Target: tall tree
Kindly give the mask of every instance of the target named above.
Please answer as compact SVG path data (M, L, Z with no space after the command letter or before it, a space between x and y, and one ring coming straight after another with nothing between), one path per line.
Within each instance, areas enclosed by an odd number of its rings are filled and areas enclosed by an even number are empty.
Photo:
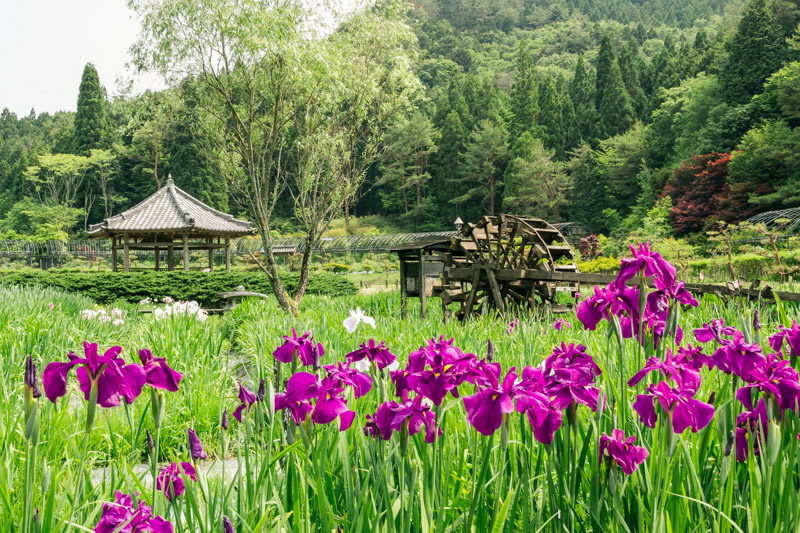
M463 174L460 182L470 187L465 191L462 185L460 195L450 200L455 204L464 204L472 200L477 202L483 208L478 211L492 215L496 212L494 207L499 206L498 196L502 187L502 174L506 160L508 135L504 127L495 120L486 119L478 124L476 131L471 134L469 142L466 147L463 162Z
M593 142L595 137L596 115L596 110L593 85L584 61L583 55L579 55L577 61L573 78L571 81L569 91L575 113L576 121L576 138L585 142Z
M573 152L572 157L566 165L566 169L574 183L569 204L569 218L586 226L591 233L606 231L604 218L600 206L607 205L607 194L605 178L599 170L596 154L588 144L584 143Z
M598 54L596 69L595 88L595 107L600 110L606 91L610 84L612 64L616 62L616 58L609 35L605 34L601 39L600 48Z
M559 154L563 151L564 128L562 110L559 97L554 80L548 77L541 85L541 90L539 96L539 107L541 110L539 118L539 124L541 127L541 136L547 148Z
M143 37L133 47L134 61L142 68L158 70L173 82L192 74L201 82L204 121L198 125L215 148L216 165L229 180L229 186L238 203L247 209L259 232L263 246L265 265L278 303L286 312L296 312L308 277L309 263L304 255L300 282L293 298L288 295L280 278L273 251L272 218L277 203L291 182L303 199L295 199L296 214L306 230L306 238L317 238L330 221L331 206L341 210L355 194L365 174L364 164L373 163L375 140L382 136L382 131L352 133L365 120L373 124L413 97L405 88L420 84L410 72L408 50L410 30L388 6L360 12L342 23L334 34L325 35L327 29L300 0L268 5L259 0L243 0L233 3L223 0L168 0L156 3L146 0L130 1L143 26ZM304 152L307 156L322 157L314 160L313 167L291 166L306 161L302 151L306 138L310 147L319 142L325 147L325 153ZM321 120L326 113L339 113L335 121ZM290 146L302 150L293 156ZM323 166L334 172L316 172ZM365 155L360 143L370 146Z
M779 22L766 0L750 0L734 35L727 45L728 61L720 73L720 79L726 101L731 104L740 104L747 103L753 95L760 93L766 79L781 66L787 54L785 37Z
M599 120L598 128L603 137L610 137L621 133L630 127L634 121L634 114L629 95L625 87L617 61L613 59L607 77L607 84L603 91L603 96L598 110Z
M511 107L513 118L511 125L511 135L515 138L519 136L525 131L532 129L535 125L540 111L538 100L536 80L536 71L533 58L525 42L521 42L516 60L516 71L514 84L511 89Z
M91 149L107 147L107 121L105 105L105 92L100 83L98 73L93 63L87 63L83 71L78 97L73 134L73 153L80 155L88 156Z
M563 172L562 164L553 160L555 152L545 148L540 139L535 139L530 132L525 132L516 142L512 151L512 159L505 172L504 185L503 208L505 212L540 217L549 220L562 220L562 210L567 202L566 194L569 188L569 177Z

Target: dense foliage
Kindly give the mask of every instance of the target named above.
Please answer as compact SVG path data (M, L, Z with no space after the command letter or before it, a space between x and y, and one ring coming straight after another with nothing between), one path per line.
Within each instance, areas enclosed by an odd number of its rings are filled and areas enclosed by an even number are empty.
M624 238L643 225L648 212L664 196L672 197L669 234L688 235L712 229L717 221L736 222L757 211L798 205L800 134L800 45L797 36L800 5L797 0L635 1L626 0L533 2L472 0L421 0L408 5L406 19L418 39L411 67L425 88L381 137L379 153L355 199L336 209L346 215L384 215L415 231L450 229L456 216L468 221L482 214L504 210L585 224L589 231ZM247 217L247 208L232 201L231 169L222 164L218 151L201 135L205 98L196 78L188 77L167 91L107 98L90 63L79 88L77 111L19 117L5 110L0 118L0 230L10 236L21 234L42 240L62 237L130 206L152 193L171 172L178 185L212 205ZM281 232L297 231L306 225L295 209L296 194L286 190L277 200L271 229ZM686 192L700 196L701 191L722 196L699 210ZM695 167L708 158L729 161L698 173ZM334 149L319 143L311 151ZM286 131L287 147L294 133Z
M56 269L45 271L30 269L0 271L0 283L33 286L53 287L81 294L101 303L112 303L120 300L135 303L148 299L161 299L167 296L180 300L199 302L204 305L219 306L225 302L216 293L234 291L241 285L248 291L270 294L272 290L268 275L258 272L216 271L211 273L190 271L155 272L151 271L124 273L95 273L60 271ZM341 276L325 273L315 273L311 277L307 291L311 294L334 296L344 296L356 293L357 289L353 282ZM282 277L285 286L291 291L299 283L299 273L286 272Z

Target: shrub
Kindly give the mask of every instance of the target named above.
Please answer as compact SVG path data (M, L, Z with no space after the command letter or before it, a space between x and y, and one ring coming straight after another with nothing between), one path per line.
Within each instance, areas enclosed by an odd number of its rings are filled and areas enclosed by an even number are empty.
M328 262L330 263L326 263L322 266L323 270L332 272L336 273L340 273L349 272L350 268L348 265L340 263Z
M272 290L268 277L260 272L217 271L213 272L182 271L162 272L119 272L87 273L67 272L55 270L43 271L31 269L0 271L0 283L6 284L53 287L85 295L100 303L106 303L121 300L136 303L146 298L161 298L168 296L182 300L195 300L206 306L214 306L222 303L216 294L220 292L233 291L241 284L249 291L271 294ZM315 273L310 279L306 293L333 296L351 295L357 292L355 284L343 277L325 273ZM281 278L288 293L293 293L299 281L299 273L285 273Z
M613 257L599 257L593 260L584 262L579 262L578 265L580 272L593 273L615 273L620 267L620 260Z

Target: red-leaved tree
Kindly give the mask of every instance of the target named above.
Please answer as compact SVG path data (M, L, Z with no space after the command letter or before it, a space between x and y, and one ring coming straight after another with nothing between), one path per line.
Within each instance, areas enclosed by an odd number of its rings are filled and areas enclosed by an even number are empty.
M670 212L670 224L678 235L700 231L717 221L732 223L747 219L758 211L759 207L748 203L748 197L756 191L749 187L744 187L740 184L732 188L728 182L728 164L730 160L730 153L713 153L693 156L689 161L685 161L676 169L664 188L662 196L671 196L673 206Z

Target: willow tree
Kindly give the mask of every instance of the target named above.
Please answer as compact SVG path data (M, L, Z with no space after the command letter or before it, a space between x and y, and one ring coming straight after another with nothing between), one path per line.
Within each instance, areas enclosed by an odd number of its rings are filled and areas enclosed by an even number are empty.
M223 171L234 199L249 211L263 242L265 267L279 304L287 311L295 310L304 289L302 283L294 299L283 289L273 254L270 222L277 202L291 184L297 197L307 198L312 183L340 192L328 195L324 206L342 207L354 192L374 149L363 150L380 131L364 139L362 124L371 120L376 109L383 110L387 99L404 98L394 93L394 77L410 71L404 47L386 50L398 33L386 29L404 27L398 20L385 24L343 24L333 33L325 22L336 17L317 16L299 1L223 0L129 0L129 4L142 22L142 35L131 51L135 64L141 69L158 70L174 86L190 75L199 85L197 130L212 144L216 166ZM326 215L320 217L310 202L300 202L299 219L316 233L325 226ZM337 38L344 31L361 32L356 38ZM300 170L306 175L293 184L293 174ZM370 8L374 17L380 8ZM314 176L326 179L324 186Z

